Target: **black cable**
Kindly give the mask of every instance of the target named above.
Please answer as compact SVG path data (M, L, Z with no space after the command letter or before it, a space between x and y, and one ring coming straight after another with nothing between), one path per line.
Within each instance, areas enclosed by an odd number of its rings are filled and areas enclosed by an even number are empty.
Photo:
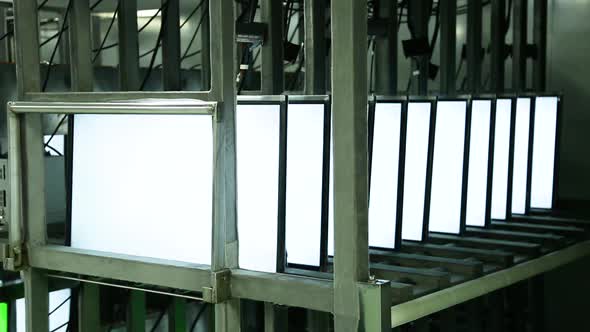
M101 52L101 51L110 49L118 46L119 45L117 42L106 46L105 46L98 48L92 50L92 52Z
M15 33L12 31L10 31L4 34L5 35L0 36L0 41L1 41L8 37L9 36L13 35Z
M440 27L440 5L438 5L436 9L435 28L432 39L431 38L430 49L431 53L429 54L431 59L438 39Z
M194 32L184 53L182 57L184 59L187 55L189 52L191 47L194 42L206 15L208 7L208 3L207 3L204 8L203 13ZM205 2L205 0L201 0L201 4Z
M184 22L180 25L180 29L182 29L189 21L200 8L203 4L203 1L201 1L191 12L187 17Z
M55 312L67 302L71 299L71 295L67 298L48 314L50 316ZM59 155L63 155L61 153L52 147L46 144L46 148L47 147L51 149L55 152L59 154Z
M161 42L160 44L159 42L156 48L152 48L152 49L141 54L139 56L140 59L146 56L147 56L152 53L158 48L161 46Z
M201 54L202 51L201 50L197 50L197 51L191 53L184 56L183 56L181 60L184 60L188 58L192 57L196 55Z
M44 145L46 147L50 144L52 140L59 130L59 129L63 124L67 117L67 115L63 115L58 124L53 131L48 140Z
M94 4L90 6L90 10L92 11L93 10L104 1L102 0L97 0Z
M465 61L466 60L462 57L461 59L455 75L455 80L457 80L461 71L462 68Z
M201 303L201 307L195 318L192 323L190 327L189 332L193 332L195 329L198 322L200 318L204 312L207 306L204 302L202 305Z
M303 47L301 47L299 51L300 54L298 55L300 58L299 64L295 72L294 71L294 75L290 85L289 84L289 88L292 92L295 88L297 83L299 80L299 75L301 72L303 67L304 61L304 57L301 53L303 49Z
M159 7L155 14L151 16L149 20L138 30L138 33L141 33L158 15L162 11L164 7L168 2L166 2L166 3Z
M41 43L40 42L40 47L42 47L46 45L51 41L56 38L58 38L61 33L61 31L59 31L59 32L53 35ZM64 32L68 30L70 28L67 26L66 25L63 29Z
M167 310L165 308L160 314L151 329L150 332L155 332L160 323L165 315Z
M48 65L47 71L42 87L42 92L45 92L46 89L48 84L54 59L64 31L65 25L67 21L69 13L71 9L72 0L69 0L68 4L60 30L59 35L57 38L56 44L52 52Z
M59 330L65 326L69 324L69 321L65 323L50 331L51 332L55 332Z
M45 145L45 147L53 151L59 156L63 156L63 154L59 151L50 145ZM48 314L51 315L51 314L52 313Z
M143 91L152 72L154 68L155 60L157 56L161 43L162 39L163 29L166 23L166 19L164 18L163 17L160 27L157 39L155 48L154 48L148 69L148 71L145 76L140 86L140 91ZM166 3L162 6L167 6L168 2L167 0Z
M117 1L117 6L114 12L106 32L104 37L100 45L99 50L94 56L92 60L93 64L97 59L101 52L100 52L104 47L110 33L117 17L120 5L120 0Z
M49 0L45 0L40 4L38 5L37 10L41 10L47 3Z

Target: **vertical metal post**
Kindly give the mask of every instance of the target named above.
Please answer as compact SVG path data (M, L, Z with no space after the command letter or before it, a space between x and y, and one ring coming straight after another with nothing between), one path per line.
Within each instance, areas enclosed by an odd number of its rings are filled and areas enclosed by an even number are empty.
M78 330L86 332L99 332L101 327L100 314L100 289L98 285L93 284L83 283L81 285L81 289L79 293L78 322L79 326Z
M456 19L457 1L453 0L440 0L439 3L440 27L440 65L440 89L443 94L450 95L454 95L456 92Z
M281 94L284 90L283 49L283 38L284 34L283 17L283 8L281 0L260 0L261 18L263 22L267 23L268 27L267 37L262 47L261 56L261 86L262 94Z
M127 310L127 332L145 332L146 328L146 296L145 292L135 290L131 290L130 295L129 302Z
M378 2L377 14L379 18L388 20L388 25L387 35L381 38L376 38L375 59L376 66L375 75L375 93L382 95L397 95L397 52L398 48L397 9L397 1L390 1L382 0Z
M473 93L479 92L481 87L482 59L481 49L482 45L482 0L469 0L468 3L467 28L467 86L469 91Z
M101 18L96 16L91 16L92 28L92 49L99 49L101 44L102 39L101 38ZM101 66L102 64L102 52L100 52L96 59L94 63L95 66Z
M212 100L219 101L214 129L214 152L215 156L213 194L213 228L211 269L215 272L238 267L238 242L236 208L236 157L235 124L236 90L235 82L236 66L235 21L234 0L218 0L210 2L210 20L216 23L211 25L211 39L216 41L215 46L210 48L212 61L211 74ZM240 300L232 299L215 305L215 330L219 332L240 332Z
M432 0L415 0L408 2L408 20L411 32L412 32L412 38L428 38L428 25L432 4ZM430 62L430 55L423 55L412 58L412 64L411 93L418 95L426 95L428 92L429 66Z
M492 0L491 36L491 54L490 83L491 91L498 93L504 91L505 69L505 37L507 29L505 16L506 8L506 0Z
M180 38L180 17L179 0L162 0L166 4L162 11L162 78L164 91L177 91L181 90L181 75L180 71L181 61Z
M168 332L185 332L187 323L186 310L186 300L179 298L174 298L168 310Z
M76 91L89 92L93 91L93 69L91 61L92 51L91 24L91 14L88 1L76 1L72 3L71 13L69 16L69 39L71 47L69 48L70 56L70 67L72 82L72 91ZM82 283L79 295L78 304L79 324L78 329L81 331L98 332L100 329L100 295L99 286L94 284Z
M201 82L201 90L205 91L210 89L211 83L211 65L210 42L210 24L211 20L208 12L203 17L203 21L201 27ZM203 15L203 11L207 11L209 7L209 0L205 0L206 7L205 4L201 10L201 15Z
M513 5L513 64L513 84L512 89L517 92L526 90L526 58L527 36L527 0L514 0Z
M6 37L3 41L0 42L0 61L2 61L6 62L8 59L8 48L7 46L10 39L10 38ZM6 34L8 30L7 31L6 18L6 9L4 9L0 8L0 36L2 36Z
M327 42L325 34L326 26L326 2L315 0L305 0L304 5L305 16L304 17L305 27L304 31L305 35L304 49L305 53L305 93L311 95L326 94L326 87L327 51L326 44Z
M367 5L365 0L340 0L331 3L332 30L332 89L333 101L332 105L334 144L334 212L335 227L334 284L334 306L335 332L358 331L361 311L358 287L358 283L367 281L369 272L368 259L368 200L367 119L366 112L368 100L367 95L367 54L366 50L367 36Z
M47 236L45 217L45 205L43 143L42 118L40 114L29 114L21 117L21 134L20 141L26 148L21 156L22 160L22 186L24 194L22 204L26 235L29 245L36 246L45 244ZM14 2L15 28L15 40L19 41L16 45L16 69L18 100L25 100L26 92L37 92L41 91L40 72L39 39L37 5L37 0L22 0ZM27 331L45 331L49 330L48 317L48 279L44 271L28 267L20 273L24 281L26 310L27 314L26 323Z
M138 90L140 86L139 59L139 55L137 15L137 1L119 1L118 23L119 45L119 78L121 91L127 91Z
M546 72L547 50L547 31L548 13L547 9L548 5L548 0L535 0L534 5L534 23L533 38L536 49L536 58L533 64L533 86L536 92L546 91Z

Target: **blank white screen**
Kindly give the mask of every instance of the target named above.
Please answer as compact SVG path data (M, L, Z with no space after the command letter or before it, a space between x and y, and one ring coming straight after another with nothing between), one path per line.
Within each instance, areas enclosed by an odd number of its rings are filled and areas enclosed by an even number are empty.
M408 104L407 126L406 139L406 152L405 161L403 209L402 218L402 239L406 240L421 241L423 240L422 236L424 224L424 212L427 166L430 129L431 103L422 103L414 102Z
M239 264L241 268L267 272L276 272L277 239L278 207L279 142L280 130L280 105L238 105L236 113L237 180L237 209L239 240Z
M553 205L555 154L557 135L557 123L558 101L558 97L537 97L535 109L532 170L531 187L531 208L551 209Z
M460 233L464 153L466 118L466 101L443 101L438 103L437 109L432 178L429 231L456 234Z
M49 293L49 312L47 313L53 312L49 317L49 331L64 332L67 330L67 325L57 329L61 325L69 321L70 317L70 306L68 302L71 293L71 289L66 289L62 290L56 291ZM26 313L25 298L16 299L16 332L26 332ZM56 307L65 302L60 308Z
M396 245L395 240L399 158L401 119L401 104L385 103L377 103L375 110L371 179L369 209L369 245L371 246L394 249Z
M287 173L286 196L286 243L288 262L290 263L319 266L320 257L322 203L322 185L324 146L324 104L290 104L288 109L287 130Z
M472 103L472 111L471 122L468 179L467 204L466 215L466 225L471 226L485 226L485 217L487 198L488 166L489 156L490 131L491 113L491 100L474 100Z
M513 175L512 204L512 214L525 214L527 182L528 158L529 141L530 127L530 111L531 102L530 98L517 98L517 105L515 127L514 156Z
M75 115L72 187L72 247L204 264L210 264L211 254L213 156L213 140L212 117L208 115Z
M492 187L492 200L491 219L503 220L506 219L507 211L508 171L509 164L510 144L511 111L512 103L510 99L498 99L496 105L496 118L495 123L494 146L493 172Z

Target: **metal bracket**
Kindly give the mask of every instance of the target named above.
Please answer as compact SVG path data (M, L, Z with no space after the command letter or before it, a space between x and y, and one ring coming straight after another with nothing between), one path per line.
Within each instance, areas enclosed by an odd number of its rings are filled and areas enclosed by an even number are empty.
M231 298L230 285L231 274L230 270L224 270L220 271L211 273L211 287L203 287L203 300L206 302L215 304L223 302Z
M13 271L20 271L23 266L23 249L22 245L12 246L8 244L3 244L1 247L1 256L4 270Z

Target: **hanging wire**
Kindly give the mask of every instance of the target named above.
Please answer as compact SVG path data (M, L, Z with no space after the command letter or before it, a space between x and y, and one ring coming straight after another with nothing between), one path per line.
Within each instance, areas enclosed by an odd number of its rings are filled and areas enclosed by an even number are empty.
M192 323L190 327L189 332L193 332L194 331L199 320L202 315L207 307L207 306L204 302L202 305L201 303L201 307L195 318Z
M196 39L196 35L197 36L202 24L207 13L208 6L208 2L205 6L202 14L189 43L184 53L183 52L182 60L186 59L193 44ZM205 0L201 0L201 2L199 5L205 4Z
M155 61L161 44L163 31L163 27L165 26L167 19L164 17L161 22L159 31L156 43L156 46L154 47L148 70L140 86L140 91L143 91L149 79L154 68ZM167 6L169 2L167 0L165 4L163 4L163 9Z
M117 7L114 12L106 32L104 37L98 50L94 55L92 62L93 64L98 58L98 57L103 49L114 24L119 10L120 4L120 0L118 0L117 5Z
M64 17L56 43L49 60L47 71L42 87L42 91L45 92L46 89L48 84L54 59L64 31L65 31L65 25L71 9L72 2L73 0L68 1L68 5L64 15Z

